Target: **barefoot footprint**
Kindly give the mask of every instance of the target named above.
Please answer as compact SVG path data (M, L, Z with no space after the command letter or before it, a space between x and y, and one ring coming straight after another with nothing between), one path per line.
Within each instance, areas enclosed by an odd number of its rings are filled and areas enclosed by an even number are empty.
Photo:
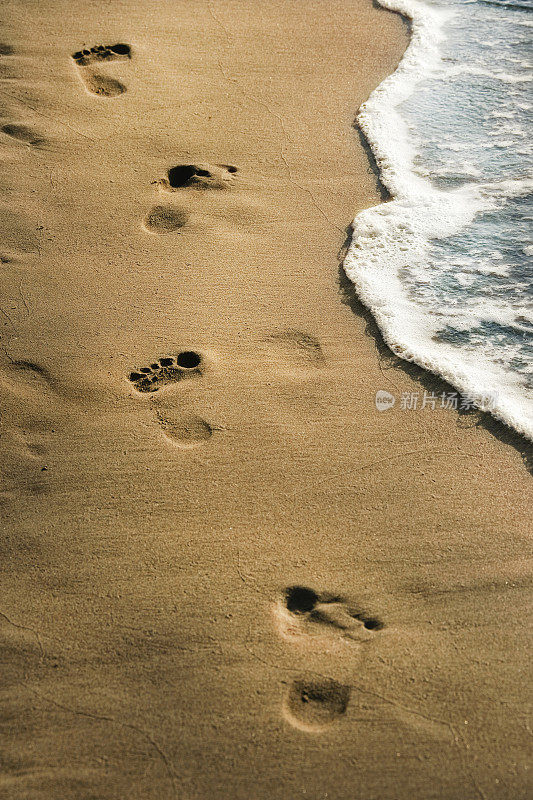
M141 367L129 374L128 378L138 392L145 393L154 393L164 386L175 383L181 380L202 374L202 358L200 354L193 351L182 351L175 357L164 357L146 367Z
M264 339L265 351L265 359L277 373L287 377L305 379L313 379L317 377L319 371L327 366L327 360L319 339L310 333L295 329L287 329L272 333Z
M87 90L93 94L104 97L115 97L126 92L126 87L119 80L106 74L99 67L107 63L115 61L126 61L131 59L131 47L123 42L112 45L98 45L89 49L85 49L75 52L72 57L77 67L81 78Z
M293 641L297 637L326 637L327 651L331 646L331 637L353 640L363 643L369 641L376 631L384 627L381 620L347 603L345 598L327 593L320 594L310 587L295 585L287 588L274 609L282 637ZM284 716L295 727L308 732L320 731L344 715L348 706L351 690L349 686L341 684L331 678L309 679L302 678L294 681L286 694L283 706Z
M209 165L200 166L191 164L181 164L168 169L166 177L155 182L165 191L170 192L187 189L214 190L227 189L231 183L232 175L237 172L237 168L230 165L221 164L213 166ZM144 227L146 231L156 234L164 234L178 231L189 221L189 214L186 209L164 204L153 206L144 219Z
M200 354L194 351L182 351L176 356L163 357L148 367L142 367L130 373L129 378L137 391L144 393L154 393L163 387L180 381L184 379L201 376L203 369L203 360ZM164 434L173 444L183 448L192 448L204 443L212 437L215 428L191 409L185 410L181 407L175 408L173 401L169 403L156 403L156 414L158 422Z

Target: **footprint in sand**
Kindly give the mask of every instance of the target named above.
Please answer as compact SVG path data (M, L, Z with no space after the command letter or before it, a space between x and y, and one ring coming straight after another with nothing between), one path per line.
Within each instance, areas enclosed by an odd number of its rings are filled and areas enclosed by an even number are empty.
M87 397L87 391L81 392L78 388L61 382L45 367L28 360L11 360L7 363L2 359L0 363L0 395L4 398L11 398L10 403L14 400L16 405L26 412L32 414L38 410L39 417L54 418L56 405L60 404L65 411L67 402Z
M151 209L144 221L144 227L149 233L160 234L171 233L177 231L187 223L189 216L186 211L168 206L159 205Z
M315 732L320 731L341 718L346 712L349 703L351 691L350 687L339 683L331 679L308 679L302 678L294 681L286 693L283 706L284 716L295 727L308 732Z
M196 189L225 189L230 185L232 176L238 169L230 165L218 165L214 167L207 165L201 165L181 164L168 169L166 177L157 182L165 191L172 192L189 188ZM172 233L180 230L189 221L189 213L185 209L167 205L157 205L152 208L145 218L144 227L149 233L160 234Z
M176 356L163 357L149 366L140 368L127 376L138 392L153 394L162 388L176 383L185 379L198 378L203 374L204 360L200 354L194 351L184 350ZM171 397L168 403L162 401L157 403L156 412L157 419L164 434L172 443L183 448L192 448L204 443L212 437L215 428L193 410L175 406L174 401Z
M217 165L213 166L205 164L200 165L186 164L182 164L169 168L166 177L162 179L160 183L162 187L169 191L173 191L186 188L203 189L222 189L229 188L232 182L232 177L237 171L236 167L229 165Z
M2 421L2 434L0 438L0 504L20 496L21 492L38 496L46 491L49 478L47 459L48 447L54 437L54 426L55 410L59 402L64 406L65 398L58 395L56 382L47 369L27 360L16 360L0 366L0 392L5 410Z
M21 124L8 123L1 126L1 131L9 137L23 144L37 147L44 144L46 140L29 127L25 125Z
M265 360L269 362L275 371L289 377L296 378L309 378L317 375L317 371L324 368L327 362L319 340L311 334L295 329L289 329L273 333L264 340L268 346L265 350Z
M131 47L123 42L112 45L98 45L89 49L85 49L75 52L72 57L78 69L79 75L87 90L92 94L103 97L115 97L126 92L126 87L116 78L106 74L106 70L101 68L108 63L116 61L126 61L131 59Z
M329 652L333 639L354 641L362 644L368 642L377 631L384 627L382 621L349 603L343 597L326 593L320 593L309 587L295 585L287 588L275 607L275 615L282 637L292 642L301 637L312 637L314 647L322 638ZM345 714L350 696L351 688L330 678L308 679L303 678L294 681L285 696L283 707L285 717L293 725L302 730L312 732L319 731L336 721Z
M10 427L5 425L0 442L0 458L2 465L0 476L0 504L15 497L20 497L21 492L35 496L45 492L48 484L47 445L53 432L46 424L41 422L35 417L31 418L26 428L21 428L14 425Z
M44 392L49 393L50 389L54 388L54 381L51 374L46 368L27 360L11 360L5 367L0 375L0 388L4 389L9 389L25 397L29 396L26 392L34 392L41 395Z
M370 636L384 627L384 623L377 617L353 609L342 598L324 594L320 595L312 588L301 586L290 586L285 592L277 607L283 608L282 621L282 634L288 638L312 633L312 626L331 626L331 632L360 640L361 626ZM310 733L319 732L341 719L346 713L350 700L352 688L349 684L342 684L329 677L303 676L292 682L285 692L282 707L284 718L297 729ZM397 720L429 738L453 744L454 738L450 725L440 720L430 718L416 711L381 698L393 720Z
M275 607L275 613L281 635L287 639L294 639L303 636L307 636L330 639L334 637L364 643L370 641L376 632L384 627L383 622L378 618L347 602L345 598L327 593L320 594L308 587L300 586L292 586L287 588Z
M202 374L203 360L200 354L194 351L182 351L176 356L163 357L149 366L139 368L129 374L128 378L138 392L145 393L153 393L166 386L187 378L196 377Z

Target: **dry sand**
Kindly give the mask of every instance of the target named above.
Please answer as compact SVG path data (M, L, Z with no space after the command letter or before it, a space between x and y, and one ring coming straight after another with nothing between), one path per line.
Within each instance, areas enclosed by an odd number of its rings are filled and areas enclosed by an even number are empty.
M391 357L339 270L348 225L357 211L379 201L379 187L353 123L358 106L397 64L409 39L402 20L364 0L180 0L176 2L5 0L0 61L2 113L1 369L2 545L2 798L32 800L163 800L397 800L523 798L527 795L527 530L532 490L522 442L494 423L448 410L375 411L375 392L443 391L442 384ZM183 368L166 364L153 384L129 379L130 373L185 352ZM164 183L168 169L185 163L206 171L176 190ZM129 44L110 53L71 58L84 47Z

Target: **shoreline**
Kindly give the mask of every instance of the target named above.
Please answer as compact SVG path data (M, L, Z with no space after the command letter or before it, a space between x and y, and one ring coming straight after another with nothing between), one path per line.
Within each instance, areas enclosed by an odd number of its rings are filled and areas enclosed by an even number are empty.
M480 413L486 413L518 436L531 459L533 444L533 420L527 413L528 401L526 384L520 384L515 373L509 366L501 372L485 353L481 369L471 349L447 346L432 323L432 313L443 315L442 306L432 307L414 299L400 276L408 251L414 283L434 280L435 267L430 256L431 241L461 235L468 227L472 213L477 217L494 206L482 193L493 182L467 181L461 189L443 191L414 167L414 158L421 155L411 143L409 120L396 109L415 93L420 83L442 72L440 46L445 21L459 12L451 6L429 6L409 0L383 0L382 7L399 14L408 25L410 41L398 68L377 87L359 109L356 123L371 155L371 165L378 178L382 200L390 201L390 206L365 209L353 220L351 241L345 257L345 272L363 303L375 317L383 338L393 353L437 376L457 391L458 404L463 397ZM462 317L450 315L447 324L453 328L455 318L460 329Z
M443 411L376 411L376 391L415 392L444 383L386 351L375 322L359 303L339 261L354 214L380 201L375 175L353 130L354 111L397 64L408 41L401 18L364 1L317 0L305 8L281 0L160 3L155 14L133 0L112 9L92 0L73 10L64 0L17 4L9 0L1 15L10 20L0 57L10 92L27 105L4 105L3 114L19 138L3 139L5 168L4 212L12 232L3 260L4 324L0 376L3 515L9 524L0 541L6 564L1 619L5 672L2 708L6 797L120 800L124 797L205 799L426 800L428 796L526 797L527 751L519 724L524 708L520 680L527 668L522 621L527 603L527 532L530 480L513 443L491 435L490 422ZM169 187L168 169L192 164L191 182ZM115 45L115 56L91 61L91 46ZM86 63L71 57L86 47Z

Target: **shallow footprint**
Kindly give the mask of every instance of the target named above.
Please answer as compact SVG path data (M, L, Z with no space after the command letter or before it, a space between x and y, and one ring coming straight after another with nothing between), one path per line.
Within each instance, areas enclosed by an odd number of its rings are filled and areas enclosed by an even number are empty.
M133 383L136 390L142 393L154 393L164 386L175 383L183 379L201 375L203 359L200 354L194 351L182 351L176 356L163 357L150 365L131 372L128 377L129 381Z
M333 723L345 714L348 706L351 692L350 687L339 683L331 679L308 680L304 678L295 680L290 687L286 695L284 703L284 713L287 720L293 725L301 730L312 732L320 731Z
M319 340L313 335L294 329L290 329L283 332L271 335L271 340L280 344L297 355L318 366L322 365L326 361Z
M144 221L144 225L147 231L151 233L160 234L175 232L184 226L188 220L188 216L187 212L183 210L165 206L156 206L149 212Z
M0 503L18 496L20 498L21 492L33 495L42 494L47 488L46 475L48 469L46 465L47 443L50 437L51 430L44 425L39 425L34 416L27 430L16 426L8 427L4 426L4 430L0 439L0 458L2 465L2 469L0 473Z
M35 363L25 360L12 360L4 368L0 375L0 387L5 390L10 390L18 395L22 397L29 398L32 394L39 395L50 392L54 387L54 381L49 371L45 368Z
M326 366L326 360L319 340L311 334L295 329L287 329L287 330L274 333L267 337L266 342L270 345L265 354L272 367L290 376L307 378L316 375L316 371Z
M89 92L98 96L107 97L115 97L126 92L126 87L119 80L102 72L97 66L118 60L125 61L131 59L131 47L123 42L112 45L98 45L89 49L85 49L75 52L72 57L77 67L82 81Z
M372 637L374 632L383 628L384 624L380 619L365 612L348 603L345 598L324 593L320 594L307 586L291 586L286 589L282 598L278 601L275 611L281 634L287 639L301 636L328 637L335 636L361 642L368 642Z
M24 144L28 144L36 147L45 143L45 139L38 134L29 127L22 124L8 123L1 126L2 132L11 138L16 140Z
M213 429L211 425L197 414L189 412L184 413L177 410L171 410L167 409L163 412L158 410L157 417L165 435L169 439L175 444L181 447L190 448L203 444L213 436Z

